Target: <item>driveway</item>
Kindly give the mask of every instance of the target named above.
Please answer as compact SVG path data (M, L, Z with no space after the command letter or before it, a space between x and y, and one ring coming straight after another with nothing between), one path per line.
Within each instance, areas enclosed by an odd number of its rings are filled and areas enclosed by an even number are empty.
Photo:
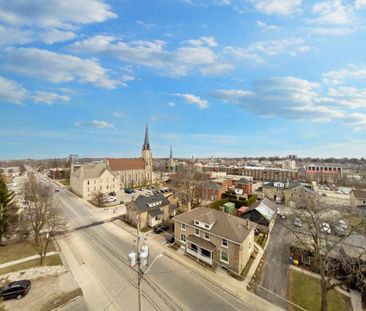
M278 295L286 299L287 297L288 269L288 265L289 248L287 238L287 230L281 223L282 220L278 219L272 230L270 238L267 243L269 243L264 254L264 264L259 275L257 274L256 283L260 285L255 287L255 293L261 297L283 308L287 309L287 302L275 295Z

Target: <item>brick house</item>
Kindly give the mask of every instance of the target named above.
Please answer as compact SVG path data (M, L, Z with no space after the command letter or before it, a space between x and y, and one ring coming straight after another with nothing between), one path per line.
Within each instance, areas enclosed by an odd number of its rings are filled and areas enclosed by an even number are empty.
M248 194L246 195L252 194L252 183L249 179L245 178L241 178L240 180L236 182L235 188L238 189L242 189L243 194Z
M254 249L254 232L255 224L249 220L245 220L235 216L224 213L224 212L204 207L200 207L174 217L174 231L176 244L184 248L186 253L214 268L220 266L235 273L240 274L245 267Z
M222 194L226 191L224 186L209 180L202 183L198 188L199 194L202 200L207 201L213 201L221 199Z

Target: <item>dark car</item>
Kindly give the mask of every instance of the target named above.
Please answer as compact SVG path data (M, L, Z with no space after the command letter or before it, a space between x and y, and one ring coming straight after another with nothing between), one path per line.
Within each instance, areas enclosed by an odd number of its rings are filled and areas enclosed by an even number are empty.
M158 234L163 232L167 230L168 228L168 227L162 224L160 224L156 226L153 230L154 232Z
M169 243L174 243L175 242L175 238L174 235L169 235L166 237L166 241Z
M0 298L3 298L4 300L16 298L16 299L20 299L27 294L31 286L31 281L29 280L22 280L20 281L15 281L10 283L6 286L0 288Z
M128 189L130 188L124 190L125 192L126 193L130 194L134 192L134 190L132 189Z

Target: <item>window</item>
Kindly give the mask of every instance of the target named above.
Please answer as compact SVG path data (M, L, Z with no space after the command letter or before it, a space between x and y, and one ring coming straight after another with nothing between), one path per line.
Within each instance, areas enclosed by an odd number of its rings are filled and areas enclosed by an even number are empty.
M196 236L200 236L200 230L199 229L195 229L195 234Z
M182 223L181 226L181 230L185 231L186 229L186 225Z
M96 184L96 180L94 180L94 184Z
M199 225L199 222L198 221L194 221L195 226L196 225Z
M186 243L186 235L182 233L181 232L181 237L180 238L182 243Z
M228 241L226 239L222 239L222 246L226 247L227 249L228 245Z
M88 192L90 192L90 188L88 186L87 191Z
M205 224L205 228L209 229L210 226L207 224Z
M100 190L102 190L102 186L100 186Z
M206 240L210 240L210 238L209 234L205 232L204 235L204 239Z
M87 184L90 185L90 181L88 179Z
M223 251L221 251L220 261L221 259L221 261L227 263L228 265L229 261L229 254Z

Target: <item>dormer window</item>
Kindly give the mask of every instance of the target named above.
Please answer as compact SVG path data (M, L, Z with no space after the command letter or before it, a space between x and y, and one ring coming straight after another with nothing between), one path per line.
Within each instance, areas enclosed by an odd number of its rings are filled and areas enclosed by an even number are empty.
M198 226L200 225L200 222L198 221L194 221L194 224Z

